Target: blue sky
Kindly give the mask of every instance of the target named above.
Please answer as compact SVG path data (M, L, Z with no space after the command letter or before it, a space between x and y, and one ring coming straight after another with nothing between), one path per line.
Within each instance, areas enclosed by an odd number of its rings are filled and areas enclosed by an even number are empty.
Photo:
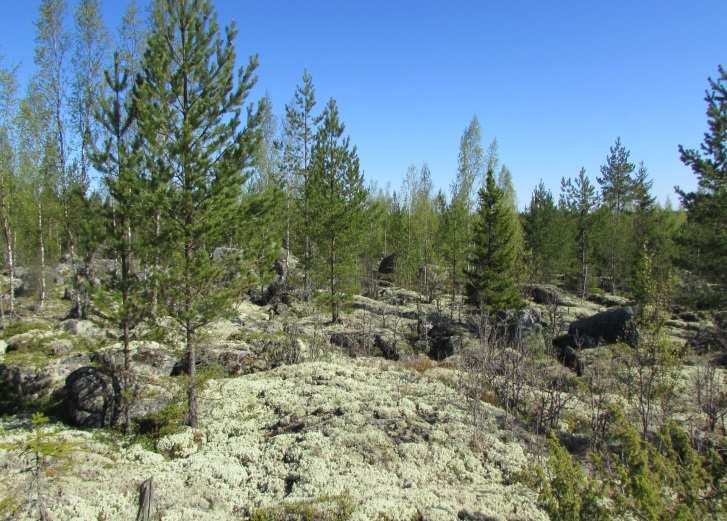
M409 163L429 163L436 187L447 188L455 175L459 138L474 113L482 125L484 145L496 136L502 161L511 168L521 207L540 178L556 193L561 175L574 176L583 165L594 180L611 144L619 135L636 161L643 160L654 179L655 190L661 201L668 196L676 202L672 186L695 187L694 175L679 162L677 145L698 146L706 127L704 96L708 76L715 76L720 63L727 65L727 0L673 1L449 1L264 1L217 0L215 4L222 24L236 19L239 30L237 49L241 60L254 53L261 55L257 96L269 91L278 114L289 101L305 67L313 74L320 107L330 95L336 98L368 179L398 188ZM32 73L33 24L40 0L3 3L0 25L0 52L8 63L21 63L21 79ZM107 25L116 27L126 2L121 0L101 0Z

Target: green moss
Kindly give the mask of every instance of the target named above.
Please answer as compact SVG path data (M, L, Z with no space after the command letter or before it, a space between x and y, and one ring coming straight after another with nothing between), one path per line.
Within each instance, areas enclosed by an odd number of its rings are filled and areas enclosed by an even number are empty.
M54 342L61 340L69 340L72 344L70 353L85 352L90 352L94 351L98 348L99 344L98 340L75 336L70 335L65 332L57 332L50 336L35 337L31 337L15 346L7 351L4 358L4 364L40 368L45 366L53 360L60 358L59 356L55 356L50 353L50 345Z
M268 507L255 510L251 517L251 521L346 521L350 519L354 509L352 499L348 496L323 496L311 500L287 503L276 507Z
M10 324L0 331L0 339L8 339L16 335L22 334L30 331L37 330L47 331L51 329L50 325L44 322L36 321L19 321Z

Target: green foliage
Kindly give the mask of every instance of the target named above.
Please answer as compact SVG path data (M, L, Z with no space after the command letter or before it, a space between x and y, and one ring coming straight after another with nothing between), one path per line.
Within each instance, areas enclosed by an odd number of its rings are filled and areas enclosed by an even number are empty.
M16 321L7 325L4 329L0 330L0 339L8 339L13 336L25 333L33 330L46 331L51 329L51 325L45 322L33 321Z
M684 250L682 257L683 264L708 280L723 285L727 284L727 272L724 268L727 263L727 159L727 78L727 70L720 66L717 80L709 79L709 90L706 95L708 131L705 135L699 150L679 148L682 162L691 168L697 178L698 190L693 192L687 192L677 189L687 213L687 222L680 237L680 241Z
M565 448L560 444L555 436L551 434L548 439L547 477L540 468L535 470L535 478L540 486L539 495L539 501L552 521L595 521L609 519L606 509L602 506L604 499L596 481L589 478L579 463L575 462Z
M194 381L195 361L194 335L200 327L227 313L247 282L242 265L237 270L229 256L216 254L221 247L228 247L232 236L229 224L248 225L239 208L240 196L249 173L260 138L261 102L255 110L249 109L245 125L240 116L246 100L256 81L257 56L235 75L234 25L227 28L222 36L210 1L186 1L159 0L154 3L152 29L143 64L143 74L134 91L134 103L145 159L151 173L155 207L159 210L163 228L157 241L165 265L156 273L168 312L184 329L192 382L188 389L190 427L196 427L197 409ZM179 103L168 103L173 98Z
M32 430L27 436L16 442L10 443L0 443L0 449L12 451L19 455L28 465L23 471L29 473L28 486L24 492L19 483L14 485L18 487L12 500L5 499L0 502L0 513L2 508L16 510L20 505L24 504L37 510L42 519L46 511L47 505L52 499L47 486L47 481L71 470L73 463L73 455L78 448L75 443L62 439L59 435L58 430L50 426L48 418L43 413L34 413L31 419Z
M531 272L536 282L551 283L556 281L556 275L563 271L563 265L562 258L565 251L564 244L567 237L559 225L560 213L556 205L552 194L545 186L542 179L532 194L530 203L525 211L524 220L525 243L530 252L532 267Z
M357 255L360 247L358 241L367 195L359 165L356 148L351 146L349 137L343 137L345 128L339 117L338 109L334 99L330 99L322 115L322 122L317 134L313 151L309 199L312 205L313 226L312 240L318 253L314 267L317 282L326 289L327 294L324 298L330 307L332 321L338 321L340 308L358 285Z
M471 269L467 271L467 299L470 304L491 313L508 309L518 308L523 304L515 282L515 269L517 256L514 230L515 224L510 207L504 199L503 192L495 183L492 171L488 171L485 187L479 190L479 206L473 230L473 243L469 259Z

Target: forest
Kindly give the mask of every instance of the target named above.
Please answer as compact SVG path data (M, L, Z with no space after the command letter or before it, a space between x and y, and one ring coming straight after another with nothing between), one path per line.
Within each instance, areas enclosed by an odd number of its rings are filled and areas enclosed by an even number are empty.
M598 172L565 172L556 190L541 180L530 194L518 194L496 139L486 144L477 115L464 122L449 189L437 189L427 163L408 167L398 187L383 189L364 177L355 143L334 99L317 100L314 79L306 69L279 114L269 95L253 100L259 58L238 56L235 24L220 26L212 0L154 0L148 14L131 2L115 30L104 25L99 0L42 0L37 14L33 74L22 90L12 55L0 61L0 240L3 250L0 308L0 461L0 519L13 519L500 520L723 520L727 501L727 71L715 63L715 76L705 80L705 133L701 144L686 143L674 151L695 175L696 191L675 187L675 203L657 201L649 165L632 156L628 144L615 135Z

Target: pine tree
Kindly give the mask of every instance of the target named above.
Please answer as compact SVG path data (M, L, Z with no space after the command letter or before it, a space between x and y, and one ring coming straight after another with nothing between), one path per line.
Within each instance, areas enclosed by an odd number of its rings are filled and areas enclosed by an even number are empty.
M576 222L576 232L575 241L577 245L579 270L579 290L581 298L585 298L588 292L589 270L589 256L593 218L592 214L597 204L597 197L595 188L588 178L585 168L581 168L578 177L572 181L569 179L563 182L565 199L564 204L571 214L575 216Z
M241 109L256 80L257 57L252 57L247 66L239 70L235 81L234 25L226 28L224 37L220 37L216 16L208 0L158 0L154 3L152 29L144 59L142 80L135 90L134 100L145 151L149 156L149 167L161 173L162 187L161 210L164 229L163 248L168 263L159 275L169 313L184 330L189 375L188 396L188 425L196 427L198 419L196 383L196 335L199 328L226 313L240 290L241 276L230 281L231 268L225 263L226 257L214 255L216 248L227 245L230 224L239 216L239 199L259 138L260 106L255 112L249 111L246 125L241 122Z
M709 79L709 90L706 94L708 131L705 135L699 150L679 148L682 162L691 168L698 179L698 191L690 192L677 189L684 207L687 211L687 224L680 240L686 249L685 264L706 279L723 285L727 284L727 201L727 70L720 66L717 80Z
M291 249L291 231L293 216L293 206L291 202L295 200L300 221L300 236L302 255L302 265L304 273L304 296L307 301L311 297L311 276L313 258L311 248L311 229L313 225L311 214L313 209L308 198L311 192L309 186L311 177L310 168L312 149L321 117L313 113L316 104L315 91L310 73L306 70L303 75L302 84L296 87L293 101L285 107L286 116L284 128L284 145L283 160L287 171L286 184L287 199L286 204L286 223L284 244L287 251ZM298 196L293 200L293 191L297 191Z
M319 283L327 288L326 303L330 306L332 323L339 320L341 306L349 297L356 283L357 273L356 267L357 239L367 195L363 183L356 148L351 145L349 137L344 137L345 127L341 121L335 100L330 99L323 112L321 125L316 135L312 160L308 199L311 203L312 219L314 226L313 241L318 254L315 272Z
M511 210L503 192L496 184L493 172L489 170L486 177L486 184L479 192L479 206L474 222L471 252L469 258L470 269L466 273L467 278L466 291L468 303L489 313L518 308L522 305L520 294L515 283L515 273L517 256L515 238L515 225Z
M545 186L542 179L532 194L530 203L525 211L524 220L525 241L530 252L533 266L532 271L536 281L547 283L553 282L559 268L558 263L562 249L561 239L562 235L558 222L558 211L552 193Z
M635 166L630 160L630 153L622 144L620 138L617 138L615 144L611 147L605 164L601 166L601 177L596 178L601 187L603 202L610 211L610 220L607 235L609 266L609 277L612 291L616 292L619 282L623 278L628 254L628 233L624 216L627 209L633 200L633 180L632 176Z
M108 220L111 224L108 229L112 249L121 262L120 278L116 290L120 293L121 305L117 313L118 325L122 335L124 362L123 378L124 394L125 430L129 428L130 367L130 331L139 315L139 302L134 298L135 280L131 269L132 253L132 229L142 215L140 200L143 194L144 182L140 174L138 151L138 143L133 143L130 134L136 115L129 98L130 79L128 70L122 70L121 59L118 51L114 56L114 71L105 71L105 79L111 96L101 99L97 118L105 133L103 152L97 152L91 156L94 167L104 175L103 180L113 201L113 214Z

